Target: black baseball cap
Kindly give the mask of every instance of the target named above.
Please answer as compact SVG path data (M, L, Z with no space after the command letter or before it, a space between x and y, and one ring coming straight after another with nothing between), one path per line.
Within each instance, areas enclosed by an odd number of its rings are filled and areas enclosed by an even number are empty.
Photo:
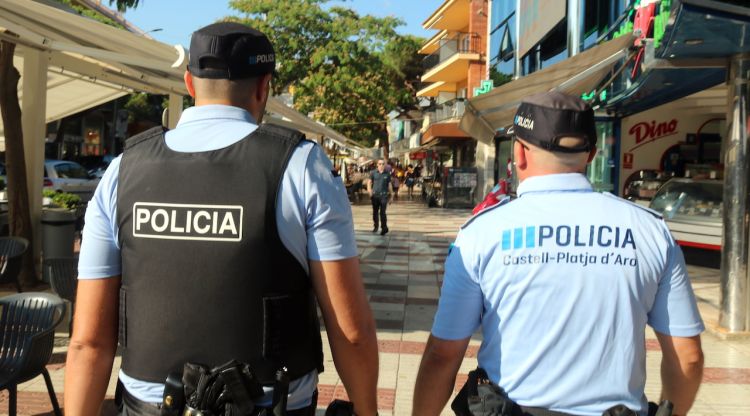
M204 27L194 32L191 39L188 69L190 73L199 78L218 79L240 79L261 76L273 72L275 68L275 56L273 47L269 39L261 32L239 23L231 22L219 22Z
M591 107L584 101L577 97L558 92L546 92L527 97L520 105L513 120L512 134L538 147L551 151L569 153L587 152L595 148L597 140L595 126L594 113ZM562 142L562 138L580 138L571 145L568 141Z

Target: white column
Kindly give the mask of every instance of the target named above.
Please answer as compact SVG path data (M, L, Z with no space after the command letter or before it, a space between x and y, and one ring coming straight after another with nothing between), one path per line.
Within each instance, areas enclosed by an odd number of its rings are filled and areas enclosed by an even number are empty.
M168 113L167 128L171 129L175 128L181 116L183 109L183 96L175 94L170 94L168 107L169 109Z
M37 265L41 256L41 223L42 197L46 127L47 74L49 54L29 48L24 48L24 64L22 78L22 94L21 98L22 118L22 125L30 207L33 238L34 243L33 248Z

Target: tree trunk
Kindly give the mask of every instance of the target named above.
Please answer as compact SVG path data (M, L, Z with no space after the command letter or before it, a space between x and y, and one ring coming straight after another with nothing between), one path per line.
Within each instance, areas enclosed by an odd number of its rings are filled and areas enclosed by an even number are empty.
M5 41L0 41L0 112L3 120L6 154L7 190L9 213L10 235L23 237L29 241L29 247L24 255L23 268L19 278L22 286L31 287L38 283L35 269L30 207L27 183L25 156L22 127L22 115L18 97L18 83L21 77L18 71L13 65L13 58L16 44Z

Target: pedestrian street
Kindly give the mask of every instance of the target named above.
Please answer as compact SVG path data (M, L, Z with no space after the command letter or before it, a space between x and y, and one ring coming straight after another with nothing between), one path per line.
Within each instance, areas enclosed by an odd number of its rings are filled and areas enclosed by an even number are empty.
M377 326L380 355L380 373L378 393L380 415L410 415L413 390L419 364L429 333L439 296L444 262L449 247L459 228L470 215L470 211L426 207L421 201L409 199L404 195L388 207L389 233L384 236L372 232L372 209L366 197L352 207L363 278ZM693 285L702 315L708 329L702 338L705 355L705 368L703 380L696 402L690 414L700 416L750 415L750 337L724 336L718 328L719 273L717 269L689 266ZM44 415L53 414L42 376L19 386L18 407L20 415ZM334 398L346 398L345 391L338 377L324 335L325 363L326 371L320 375L318 415L322 415L325 405ZM68 346L67 323L63 322L57 335L55 352L48 366L58 398L62 400L65 355ZM646 393L651 400L658 399L660 384L660 350L652 331L648 330L646 339L648 380ZM464 383L467 373L476 367L476 357L481 338L474 335L455 384L456 391ZM108 394L107 413L112 414L112 402L119 360L117 356ZM7 391L0 394L0 414L7 414ZM443 415L452 415L451 410L444 410Z

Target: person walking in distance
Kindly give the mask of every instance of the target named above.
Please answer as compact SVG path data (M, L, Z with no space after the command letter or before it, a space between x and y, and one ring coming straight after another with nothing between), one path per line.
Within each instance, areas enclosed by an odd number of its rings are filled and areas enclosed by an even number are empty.
M468 378L482 386L495 384L492 395L516 415L573 415L598 416L615 407L609 414L646 416L656 413L644 394L646 378L646 325L654 329L662 354L661 374L662 398L673 402L675 416L688 414L701 382L703 362L700 334L704 330L681 252L660 214L612 195L594 192L584 172L597 151L594 112L582 99L553 91L525 98L514 117L512 150L519 182L517 199L506 198L474 216L462 226L447 258L438 308L419 370L414 394L413 415L425 416L438 415L452 393L456 375L473 333L481 327L482 341L478 356L477 378ZM452 408L465 409L472 404L460 393ZM473 383L464 391L478 391Z
M342 181L331 176L331 164L320 147L295 130L262 123L276 61L273 47L265 34L239 23L222 22L203 27L192 35L188 68L183 80L196 105L184 111L175 130L155 128L127 140L124 153L110 164L88 207L80 257L75 330L70 343L65 374L65 408L67 416L98 415L110 377L118 340L122 357L117 399L120 415L181 414L179 392L184 393L186 414L230 414L266 415L285 409L289 416L315 415L318 375L323 369L323 353L316 304L320 307L336 368L358 415L376 415L378 357L374 323L362 283L349 205Z
M380 224L381 235L385 235L388 231L386 209L391 198L392 180L392 172L386 171L385 160L379 159L375 168L371 173L367 185L367 189L371 199L373 211L373 233L377 232Z

